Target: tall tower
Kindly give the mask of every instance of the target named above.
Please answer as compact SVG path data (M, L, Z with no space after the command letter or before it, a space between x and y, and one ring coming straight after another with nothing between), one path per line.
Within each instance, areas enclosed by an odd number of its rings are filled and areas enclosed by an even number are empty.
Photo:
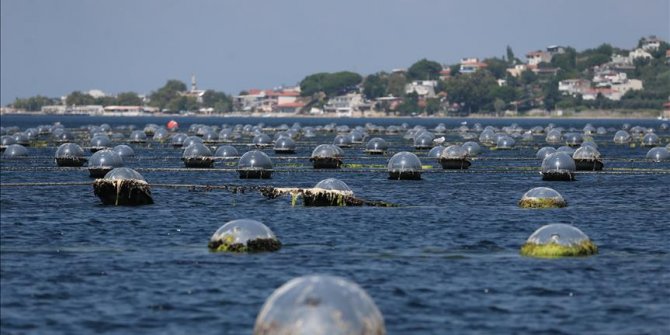
M197 88L196 82L196 78L194 74L192 74L191 79L191 92L195 92Z

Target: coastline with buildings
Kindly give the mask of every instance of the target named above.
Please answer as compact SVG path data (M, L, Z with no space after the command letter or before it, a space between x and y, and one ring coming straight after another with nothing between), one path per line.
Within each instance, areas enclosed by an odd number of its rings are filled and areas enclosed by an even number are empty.
M1 114L25 113L30 114L125 116L181 116L324 117L595 117L617 118L621 117L670 118L670 84L663 82L661 75L670 74L670 48L667 42L650 35L641 39L636 47L628 50L614 48L606 44L577 53L573 48L555 45L525 53L525 61L516 58L508 46L507 57L482 59L475 57L464 57L457 64L447 65L422 59L407 69L396 69L363 77L354 73L316 74L306 77L299 85L266 89L251 88L234 95L198 88L195 76L191 78L190 88L177 80L171 80L159 90L143 95L130 92L113 95L96 89L52 99L37 96L34 103L27 102L35 98L21 99L0 109ZM319 87L311 87L316 75ZM663 71L653 78L653 72Z

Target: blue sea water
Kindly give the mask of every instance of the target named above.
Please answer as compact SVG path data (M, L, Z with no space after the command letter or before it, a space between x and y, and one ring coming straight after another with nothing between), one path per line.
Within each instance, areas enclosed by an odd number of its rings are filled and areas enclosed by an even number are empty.
M182 170L181 151L161 144L133 145L137 158L127 164L141 173L151 184L174 184L309 187L330 176L345 181L361 198L398 203L401 207L292 207L290 198L267 199L255 191L233 193L224 190L200 191L183 188L153 187L154 205L135 207L102 206L89 185L0 187L0 334L250 334L264 300L284 282L301 275L330 274L353 280L368 292L383 314L388 334L666 334L670 329L670 162L654 163L644 160L647 148L613 145L611 133L594 137L606 165L603 172L578 173L576 182L542 182L534 152L545 144L542 136L528 145L519 141L512 151L495 151L486 149L467 171L446 171L419 151L423 165L432 165L419 181L389 180L385 169L313 170L307 158L317 144L333 142L334 132L298 140L298 152L286 160L266 149L277 170L269 180L240 180L234 170L218 162L213 170ZM585 232L599 246L599 255L584 258L538 259L519 256L519 248L533 231L549 223L570 223ZM252 218L267 224L284 244L276 253L242 254L209 253L206 242L219 226L238 218ZM1 183L64 182L92 182L84 168L55 169L55 144L30 149L31 159L1 161ZM370 122L385 126L406 123L432 128L442 121L452 130L464 119L291 119L179 118L183 131L191 124L284 124L321 125L334 122L352 127ZM11 115L0 118L2 126L32 127L59 121L70 129L90 124L130 125L165 124L169 118L36 117ZM587 123L620 129L623 123L659 129L660 122L652 120L466 120L470 126L475 122L500 127L515 123L525 128L552 124L580 129ZM540 186L555 188L569 202L567 208L536 210L518 208L517 202L528 189ZM344 162L374 166L385 165L390 156L366 157L360 146L345 150ZM372 134L389 140L391 152L415 150L401 135ZM250 149L251 137L245 135L235 146L242 153ZM665 145L670 140L670 132L657 131ZM453 131L447 141L458 140Z

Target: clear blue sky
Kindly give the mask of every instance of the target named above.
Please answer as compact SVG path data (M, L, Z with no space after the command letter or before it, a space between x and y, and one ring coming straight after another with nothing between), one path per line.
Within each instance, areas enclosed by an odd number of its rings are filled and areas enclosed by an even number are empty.
M178 79L188 83L192 72L197 76L199 87L235 94L244 89L296 84L305 76L314 72L348 70L365 74L409 66L422 57L451 65L463 57L501 57L509 44L517 56L554 44L571 46L581 50L607 43L624 48L633 48L641 36L653 35L668 40L670 33L670 0L442 0L347 0L329 1L307 0L124 0L104 1L82 0L1 0L0 104L4 105L19 97L27 97L39 94L56 97L77 90L100 89L109 93L133 91L143 94L159 88L169 79Z

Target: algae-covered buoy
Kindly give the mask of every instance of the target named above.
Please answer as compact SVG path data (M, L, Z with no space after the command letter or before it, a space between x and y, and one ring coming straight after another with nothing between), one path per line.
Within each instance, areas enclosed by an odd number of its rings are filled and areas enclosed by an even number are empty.
M109 149L106 149L95 152L89 159L88 164L88 168L90 177L97 178L101 178L105 176L108 172L115 168L123 167L123 159L116 153Z
M566 207L567 203L561 195L560 193L551 188L543 187L536 187L526 192L523 196L518 205L523 208L559 208Z
M347 184L338 179L332 178L327 178L317 183L312 189L302 193L303 197L304 206L343 206L347 205L346 198L353 197L354 194Z
M272 162L268 155L261 151L257 150L252 150L247 152L240 157L237 170L241 179L267 179L271 178L273 166Z
M212 236L208 244L208 248L212 251L217 252L253 252L276 251L280 249L282 244L268 227L259 221L248 219L237 219L226 223L218 229Z
M521 248L520 253L524 256L544 258L550 258L580 256L587 256L595 254L598 252L597 246L591 241L587 235L577 228L571 225L565 224L550 224L542 227L535 231Z
M543 177L543 180L562 181L571 181L575 180L575 174L576 166L574 161L570 155L564 152L556 152L546 157L543 161L541 169L541 173Z
M410 152L404 151L395 154L388 162L387 167L389 174L389 179L400 180L420 180L421 178L422 164L418 157Z
M212 155L211 150L203 144L198 142L194 142L186 147L182 155L182 160L187 168L212 168L214 161Z
M93 185L94 189L94 194L99 197L103 204L108 205L134 206L141 205L153 204L150 187L141 174L134 170L126 167L115 168L108 172L104 177L95 181Z
M84 157L85 154L83 148L77 144L73 143L65 143L59 146L55 154L55 160L56 164L60 167L80 167L84 165L88 160Z
M468 158L468 153L466 149L459 145L451 145L443 150L439 159L439 163L442 165L443 169L468 169L471 164Z
M355 283L343 278L324 275L311 275L292 279L274 291L264 304L256 319L253 334L258 335L297 334L317 334L340 335L352 334L363 335L385 335L386 331L383 316L370 296L360 287Z
M328 144L321 144L316 147L311 154L310 161L313 162L313 167L316 169L333 169L340 168L342 161L342 155L340 150L337 146Z

